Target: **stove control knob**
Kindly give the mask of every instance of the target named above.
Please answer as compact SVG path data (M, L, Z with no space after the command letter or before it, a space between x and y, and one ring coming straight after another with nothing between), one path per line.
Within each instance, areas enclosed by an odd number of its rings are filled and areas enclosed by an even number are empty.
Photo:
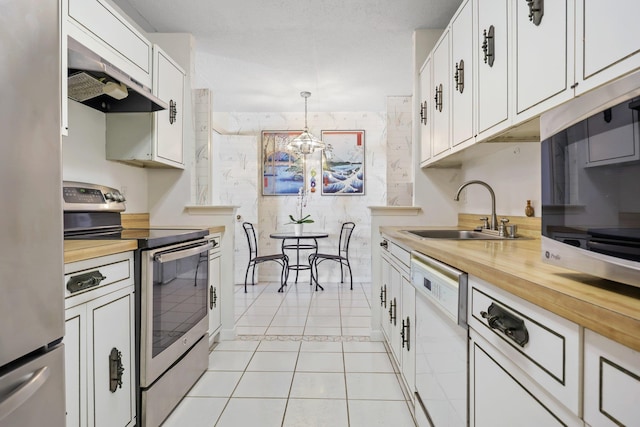
M114 198L113 194L111 193L105 193L104 195L106 200L113 200Z
M122 194L118 193L116 195L116 200L119 202L123 202L124 200L124 196Z

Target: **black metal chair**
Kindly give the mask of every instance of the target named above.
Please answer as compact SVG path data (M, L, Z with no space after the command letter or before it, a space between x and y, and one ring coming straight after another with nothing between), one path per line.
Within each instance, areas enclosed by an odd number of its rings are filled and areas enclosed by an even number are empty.
M350 222L346 222L342 224L339 241L337 254L317 253L313 253L309 255L309 264L311 268L311 272L310 285L315 281L316 286L315 290L324 289L318 282L318 265L325 261L332 261L340 263L341 279L341 283L344 283L344 274L343 267L348 267L350 278L350 289L353 290L353 283L352 272L348 256L350 239L356 223Z
M255 286L255 269L256 265L264 262L273 261L281 265L282 266L281 281L281 286L278 290L278 292L282 292L288 278L288 256L282 253L278 254L258 256L258 248L256 236L253 224L244 221L243 226L247 239L249 247L249 260L245 276L245 281L244 285L245 293L247 292L247 281L249 270L252 269L252 279L251 284Z

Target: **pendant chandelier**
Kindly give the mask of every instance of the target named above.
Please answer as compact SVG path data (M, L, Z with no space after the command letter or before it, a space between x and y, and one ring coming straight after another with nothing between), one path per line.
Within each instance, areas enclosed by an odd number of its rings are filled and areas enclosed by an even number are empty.
M307 118L307 99L311 96L311 92L304 91L299 94L305 99L305 123L303 132L298 136L290 141L287 147L289 150L299 154L305 155L313 153L316 149L325 150L325 145L321 140L317 138L308 131Z

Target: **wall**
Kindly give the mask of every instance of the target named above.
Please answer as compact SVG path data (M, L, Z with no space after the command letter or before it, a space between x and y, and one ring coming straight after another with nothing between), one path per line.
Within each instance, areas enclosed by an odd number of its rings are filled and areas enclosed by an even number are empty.
M106 160L105 150L106 132L106 115L98 111L71 100L69 100L69 135L62 138L63 158L63 180L86 182L105 185L119 189L127 199L127 213L143 213L148 211L147 204L147 173L144 169Z
M311 132L319 137L321 130L365 130L365 194L361 196L322 196L318 191L309 197L304 213L310 213L315 222L306 226L308 230L327 230L330 238L319 240L320 251L336 253L341 222L354 221L356 226L351 242L350 257L354 270L354 280L369 281L371 268L370 234L371 218L367 206L385 204L387 196L386 185L387 158L386 135L386 114L373 112L343 113L311 113L307 116ZM254 136L259 142L261 130L277 130L300 129L304 128L304 113L229 113L224 115L216 114L213 120L217 129L226 134ZM287 224L289 214L295 214L297 196L262 196L262 187L258 186L253 197L258 208L259 247L262 254L280 252L280 241L269 238L269 233L292 230L292 226ZM278 280L279 274L276 264L267 263L261 267L260 278L268 280ZM321 280L339 281L339 268L322 268ZM321 171L320 151L308 157L307 170ZM224 171L213 171L213 187L227 185ZM246 168L247 180L255 180L255 174L261 171ZM301 274L300 281L308 281L308 273ZM235 169L235 179L241 179L238 175L242 171ZM213 203L222 203L222 200L212 200ZM254 154L259 160L259 150Z

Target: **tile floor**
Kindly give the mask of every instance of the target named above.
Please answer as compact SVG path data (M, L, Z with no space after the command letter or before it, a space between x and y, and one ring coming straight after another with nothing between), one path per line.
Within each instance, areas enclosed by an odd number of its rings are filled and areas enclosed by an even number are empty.
M242 286L236 286L235 305L238 339L218 343L210 355L208 369L162 426L168 427L321 426L342 427L375 426L414 427L410 411L383 343L370 341L370 284L355 283L351 292L347 285L328 284L323 292L315 292L302 277L298 284L290 284L283 293L276 293L279 283L269 283L250 286L246 295Z

